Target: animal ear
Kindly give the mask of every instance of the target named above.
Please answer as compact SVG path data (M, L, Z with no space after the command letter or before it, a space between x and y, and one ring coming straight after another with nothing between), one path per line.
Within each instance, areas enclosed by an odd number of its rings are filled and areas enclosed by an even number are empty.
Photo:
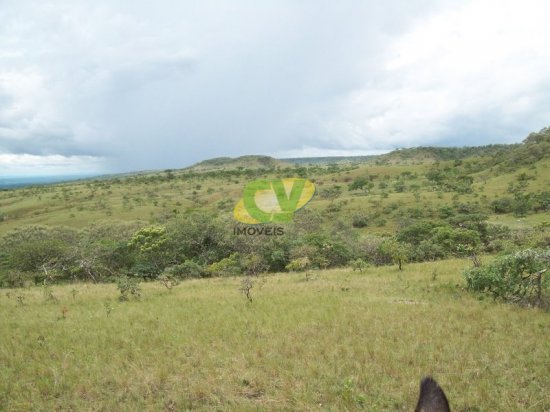
M428 376L423 378L420 385L420 393L418 402L414 412L450 412L449 404L444 392L438 384L433 378Z

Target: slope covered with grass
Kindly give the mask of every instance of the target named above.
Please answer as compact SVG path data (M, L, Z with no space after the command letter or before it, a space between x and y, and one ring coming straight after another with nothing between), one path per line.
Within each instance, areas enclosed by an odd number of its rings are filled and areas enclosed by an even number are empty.
M45 295L41 287L5 291L0 294L0 403L8 410L232 410L413 410L421 375L433 374L445 389L453 410L509 411L514 410L544 411L549 409L550 319L547 313L477 299L460 288L462 269L470 266L468 259L406 265L402 273L394 267L370 268L360 273L345 269L318 271L307 277L303 274L274 274L257 281L252 290L253 302L248 302L239 290L242 279L233 277L186 281L169 291L156 282L144 284L140 301L119 302L115 285L75 284L51 287Z

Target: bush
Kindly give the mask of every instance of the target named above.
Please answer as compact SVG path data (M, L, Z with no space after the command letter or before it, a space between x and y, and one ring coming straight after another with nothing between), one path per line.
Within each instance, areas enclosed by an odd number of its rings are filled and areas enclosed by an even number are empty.
M476 250L480 244L480 237L478 232L474 230L459 228L451 228L441 226L443 227L438 227L432 230L431 237L431 241L436 245L438 245L449 255L465 256L467 250Z
M335 213L341 211L343 204L344 203L340 202L335 203L331 202L327 207L326 210L327 213Z
M218 216L204 211L192 213L167 224L167 233L168 243L167 247L170 254L177 261L184 261L191 259L202 264L207 265L219 261L228 255L229 252L233 250L230 243L231 239L228 235L227 227L230 222L224 221L224 216Z
M157 278L157 280L169 290L170 290L175 286L179 285L179 280L175 277L171 275L164 273Z
M380 244L380 252L390 257L392 262L398 265L399 270L402 270L403 264L407 263L411 255L411 248L409 244L400 242L392 238L386 240Z
M452 206L448 205L442 205L438 210L439 216L440 218L445 219L446 219L453 216L455 213L455 212Z
M431 240L422 240L414 249L411 256L412 260L417 261L433 261L445 258L447 254L444 248L439 244L435 243Z
M401 229L397 234L397 240L401 242L406 242L412 244L418 244L421 240L429 239L432 229L437 226L435 222L429 221L419 221L421 222L416 222Z
M131 269L132 274L138 277L145 279L153 279L157 278L160 273L162 272L161 269L150 262L137 262Z
M389 264L391 261L391 257L381 252L380 247L384 240L383 238L376 236L371 235L362 239L358 241L357 250L358 248L358 254L361 258L367 262L378 266L380 265Z
M352 216L352 226L355 228L362 228L368 226L368 217L364 215L360 214L357 214Z
M515 195L513 208L513 212L516 217L522 217L527 215L531 210L533 206L531 198L529 194L516 193Z
M117 287L120 292L119 301L128 301L131 296L136 300L140 299L141 293L141 289L139 285L139 279L132 277L126 276L122 276L117 279Z
M293 259L285 268L289 271L297 272L304 271L310 267L311 263L308 257L300 257L302 258Z
M244 271L247 275L256 275L263 272L267 271L269 267L268 265L261 256L255 253L252 253L241 259L241 264Z
M206 277L207 273L204 268L204 267L195 262L191 260L187 260L181 264L167 267L163 273L168 276L172 276L178 279L191 278L197 278Z
M23 287L31 283L35 280L35 276L30 272L24 272L17 270L9 270L4 273L0 272L0 287L16 288Z
M350 262L350 265L354 271L359 270L357 271L361 272L369 267L369 264L367 262L360 258Z
M505 197L507 198L503 198L497 199L491 202L491 207L494 212L498 214L511 213L513 209L514 204L514 200L511 198Z
M489 265L468 270L464 274L468 290L489 294L495 299L500 299L510 302L541 306L542 302L547 296L550 280L546 271L550 266L550 249L543 250L527 249L511 255L501 256Z
M535 196L535 200L534 202L533 209L538 212L539 211L550 211L550 193L549 191L545 191L540 193Z
M69 275L66 268L70 266L71 250L76 241L76 232L71 229L60 227L53 228L39 225L33 225L17 228L7 233L2 239L0 249L5 257L5 267L16 271L37 273L36 282L40 281L47 277L50 281L54 278L63 278Z
M240 261L240 257L238 253L234 253L229 256L223 259L208 266L208 272L215 276L236 276L242 272Z

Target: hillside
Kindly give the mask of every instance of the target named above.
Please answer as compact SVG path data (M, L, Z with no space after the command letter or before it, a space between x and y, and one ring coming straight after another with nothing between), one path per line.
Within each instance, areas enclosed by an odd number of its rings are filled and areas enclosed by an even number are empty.
M547 314L479 300L453 285L461 281L460 272L471 263L464 259L408 265L401 273L390 267L370 268L363 273L344 269L317 271L313 274L276 274L263 278L263 283L252 291L253 302L248 302L239 290L242 281L235 277L189 280L169 290L157 282L144 283L140 300L120 302L115 284L69 284L46 289L56 300L44 298L43 287L5 290L0 295L0 363L0 394L5 410L191 410L278 411L282 410L413 411L421 375L434 374L447 393L453 411L547 410L550 404L547 388L550 319Z
M334 162L332 158L325 161L314 159L312 165L301 163L292 165L283 161L261 156L245 156L238 158L220 158L208 160L186 169L116 176L69 183L24 188L0 192L0 234L24 224L66 225L79 228L98 221L119 220L161 221L176 214L204 208L221 213L231 214L232 205L240 198L245 183L253 178L266 177L298 176L313 179L317 186L317 195L310 204L311 208L327 215L350 222L355 214L365 216L369 222L368 228L357 228L362 232L392 232L403 217L419 215L420 211L427 217L438 213L437 209L445 205L470 204L474 209L482 210L492 219L517 226L518 222L512 213L494 214L490 203L498 198L510 198L517 187L527 194L543 192L550 185L548 129L532 135L520 145L496 145L477 148L422 148L406 149L371 158L363 158L364 162ZM521 225L529 227L549 219L544 205L534 213L528 213L521 217ZM361 190L348 190L355 179L367 179Z
M374 154L369 156L343 156L321 157L288 158L280 159L287 163L299 165L320 165L337 164L360 163L364 163L372 160L378 158Z
M403 150L363 161L332 161L285 164L270 158L214 159L186 169L130 174L73 182L0 191L0 331L0 402L9 409L78 410L90 408L140 410L412 410L421 375L434 374L445 389L454 410L549 410L547 375L550 296L550 158L546 128L518 145L478 148L420 148ZM313 199L283 223L243 225L234 220L233 211L247 184L257 179L274 179L273 185L308 179L317 186Z
M186 170L198 172L207 171L241 169L257 169L264 168L268 169L278 167L289 166L284 160L279 160L268 156L252 155L245 156L241 156L236 158L226 157L220 157L202 161L190 167L185 169Z
M486 145L488 146L470 147L422 147L399 149L383 155L378 156L375 160L376 164L418 163L454 160L460 160L468 158L481 157L494 157L500 155L502 152L513 151L518 145Z

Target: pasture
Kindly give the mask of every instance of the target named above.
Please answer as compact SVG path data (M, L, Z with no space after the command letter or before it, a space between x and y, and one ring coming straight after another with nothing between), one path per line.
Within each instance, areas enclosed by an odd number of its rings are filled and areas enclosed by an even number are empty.
M407 264L401 272L394 266L372 267L360 273L345 268L305 273L270 274L256 279L250 303L239 290L242 277L225 277L184 281L169 291L158 282L142 283L142 298L119 303L116 285L83 283L1 290L0 299L0 404L3 410L267 410L369 410L410 411L415 407L420 377L431 373L445 389L453 411L546 411L550 409L550 318L548 313L484 300L464 291L461 271L472 264L467 259Z

